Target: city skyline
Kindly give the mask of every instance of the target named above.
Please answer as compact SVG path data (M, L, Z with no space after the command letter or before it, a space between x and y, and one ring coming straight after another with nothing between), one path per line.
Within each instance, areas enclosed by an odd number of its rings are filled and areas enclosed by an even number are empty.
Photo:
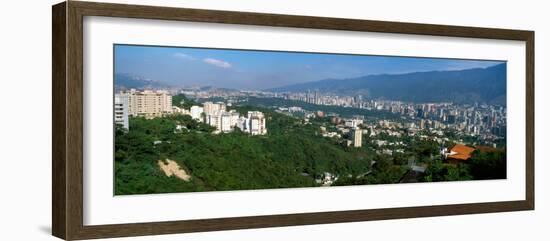
M128 74L146 79L150 79L174 86L210 86L248 90L261 90L265 89L329 79L342 79L381 74L398 74L418 72L460 70L491 67L506 62L504 61L451 59L435 58L383 56L293 52L284 52L249 50L212 49L200 48L169 47L126 45L115 45L115 74Z
M282 52L115 45L115 89L113 115L115 142L115 195L242 190L280 188L315 187L503 179L507 177L506 145L507 141L507 62L494 61Z

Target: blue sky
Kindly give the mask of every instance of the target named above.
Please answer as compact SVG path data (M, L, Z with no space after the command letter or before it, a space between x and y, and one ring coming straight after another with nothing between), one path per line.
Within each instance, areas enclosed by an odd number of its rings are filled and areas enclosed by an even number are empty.
M196 85L232 88L250 90L263 89L331 78L341 79L357 77L374 74L392 74L439 70L457 70L473 68L484 68L504 62L498 61L489 61L402 57L332 54L262 51L192 48L121 45L115 45L115 73L126 73L160 81L173 85L182 86L191 86Z

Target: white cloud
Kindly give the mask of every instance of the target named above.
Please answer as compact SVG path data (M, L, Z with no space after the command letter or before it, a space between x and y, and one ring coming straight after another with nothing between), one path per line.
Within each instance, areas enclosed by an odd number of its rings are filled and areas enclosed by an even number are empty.
M173 57L184 60L194 60L197 59L192 56L187 54L181 53L177 53L173 54Z
M222 68L230 68L233 66L230 63L225 61L211 58L206 58L202 60L208 64L209 64Z

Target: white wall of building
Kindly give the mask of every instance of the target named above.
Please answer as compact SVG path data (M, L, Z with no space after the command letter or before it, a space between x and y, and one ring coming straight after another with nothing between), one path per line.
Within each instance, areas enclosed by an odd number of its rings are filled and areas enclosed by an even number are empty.
M190 109L190 114L193 119L202 121L202 117L203 111L204 113L203 107L197 106L192 106Z
M128 95L124 94L115 94L114 101L114 120L115 124L119 124L123 126L125 129L129 129L129 117L128 119L129 112L128 114L129 108L129 99Z

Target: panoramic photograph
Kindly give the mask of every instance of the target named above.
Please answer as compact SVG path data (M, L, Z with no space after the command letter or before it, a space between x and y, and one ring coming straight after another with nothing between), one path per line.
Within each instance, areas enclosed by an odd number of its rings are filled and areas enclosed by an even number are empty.
M114 195L247 190L286 188L305 188L384 184L395 184L506 179L506 97L507 61L346 54L200 48L115 44L114 49L114 94L113 98L114 152Z

